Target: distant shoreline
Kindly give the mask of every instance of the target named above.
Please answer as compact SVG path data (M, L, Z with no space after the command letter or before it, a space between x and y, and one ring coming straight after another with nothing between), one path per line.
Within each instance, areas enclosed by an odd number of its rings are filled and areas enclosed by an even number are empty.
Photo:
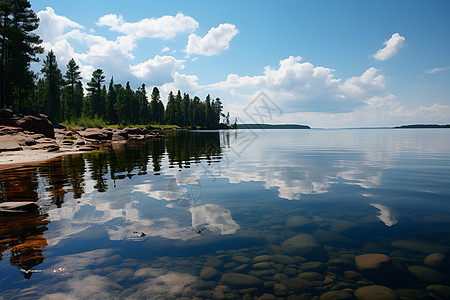
M395 129L408 129L425 128L450 128L450 124L441 125L437 124L416 124L412 125L404 125L393 127Z
M237 124L237 129L311 129L310 126L306 125L292 124Z
M390 126L374 127L354 127L332 128L320 128L322 127L312 128L308 125L290 124L269 124L247 123L237 124L237 129L302 129L325 130L337 130L360 129L419 129L450 128L450 124L442 124L444 125L436 124L417 124L407 125L393 126L395 127Z

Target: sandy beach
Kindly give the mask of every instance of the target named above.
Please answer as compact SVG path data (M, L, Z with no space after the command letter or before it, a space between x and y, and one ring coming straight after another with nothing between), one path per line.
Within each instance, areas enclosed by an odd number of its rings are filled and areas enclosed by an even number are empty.
M18 152L6 152L0 153L0 172L2 170L20 168L31 166L35 166L57 158L61 157L65 155L80 154L90 152L88 151L76 151L54 152L48 152L44 150L26 150Z

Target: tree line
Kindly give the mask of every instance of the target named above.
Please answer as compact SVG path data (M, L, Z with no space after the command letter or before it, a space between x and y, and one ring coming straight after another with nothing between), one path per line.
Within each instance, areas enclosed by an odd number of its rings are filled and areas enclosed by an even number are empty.
M154 86L149 100L144 83L136 91L132 90L129 82L124 85L115 83L113 76L110 80L107 88L105 84L105 77L102 69L94 70L85 90L83 86L80 68L73 58L67 63L65 75L60 71L54 51L48 52L43 62L41 73L41 78L30 69L31 62L39 62L37 55L45 52L40 45L42 41L34 31L39 27L39 21L28 0L1 0L0 5L0 108L13 108L20 111L31 110L46 114L54 122L71 122L75 123L80 119L92 118L101 120L108 124L130 125L135 124L166 124L197 128L225 128L231 125L229 113L224 114L222 103L219 98L213 99L209 94L203 102L198 96L193 97L178 90L176 94L169 92L166 108L164 107L159 89Z

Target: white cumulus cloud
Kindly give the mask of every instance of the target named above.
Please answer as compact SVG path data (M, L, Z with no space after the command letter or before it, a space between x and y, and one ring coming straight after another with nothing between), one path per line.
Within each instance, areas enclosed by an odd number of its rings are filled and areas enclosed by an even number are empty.
M179 90L192 95L196 95L203 89L198 82L198 77L195 75L191 75L181 74L176 71L173 77L173 81L165 84L161 86L161 91L167 94L171 91L175 91Z
M157 85L161 85L172 80L177 69L184 69L184 60L178 60L171 56L161 56L157 55L152 59L150 59L142 63L132 66L130 64L130 70L132 74L138 78L145 80L149 80L153 82Z
M250 76L239 76L235 74L229 74L225 80L217 83L211 84L206 87L211 90L233 90L238 93L242 90L263 90L280 106L289 111L314 111L334 113L339 112L352 111L356 106L365 105L366 100L373 96L383 93L385 89L384 85L385 77L374 68L367 69L361 76L353 77L344 80L336 78L333 69L320 66L315 66L309 62L301 62L302 57L290 57L280 61L278 69L266 66L262 75Z
M405 38L398 33L394 33L389 40L388 40L383 43L385 46L384 48L380 49L373 55L375 59L383 61L391 58L397 54L401 47L402 48L405 44Z
M83 26L63 16L60 16L55 13L54 9L50 7L46 7L46 10L41 11L36 14L40 20L40 25L36 31L38 35L45 38L45 42L51 43L57 41L67 28L74 28L83 29Z
M188 44L186 48L186 54L197 54L201 55L210 56L219 54L228 49L229 49L229 45L234 36L239 32L235 25L227 23L221 24L217 27L212 27L204 37L200 37L195 34L191 34L188 40Z
M110 27L111 31L119 32L128 35L133 35L139 38L153 38L170 39L181 33L192 32L199 26L198 22L194 19L179 12L176 16L163 16L159 18L146 18L133 23L124 21L122 16L114 14L109 14L102 17L98 20L97 25Z

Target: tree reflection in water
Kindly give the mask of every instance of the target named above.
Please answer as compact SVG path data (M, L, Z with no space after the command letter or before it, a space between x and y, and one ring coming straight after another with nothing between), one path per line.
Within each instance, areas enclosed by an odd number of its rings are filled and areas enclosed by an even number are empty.
M0 168L0 202L17 201L28 201L39 202L40 209L33 212L23 213L0 213L0 261L6 252L10 251L10 264L19 268L23 273L25 278L30 279L32 269L44 262L43 250L48 245L45 235L49 221L47 211L54 206L61 208L64 203L66 195L70 193L70 199L80 199L84 193L86 176L90 176L95 182L94 188L101 193L108 190L108 180L111 179L115 185L116 180L149 174L149 167L155 176L160 174L164 158L168 160L169 168L189 168L191 163L219 161L222 157L221 142L229 142L229 137L219 136L230 133L209 132L205 133L185 132L168 135L168 138L136 143L118 144L111 145L111 151L87 153L78 155L68 155L29 167L17 166Z

